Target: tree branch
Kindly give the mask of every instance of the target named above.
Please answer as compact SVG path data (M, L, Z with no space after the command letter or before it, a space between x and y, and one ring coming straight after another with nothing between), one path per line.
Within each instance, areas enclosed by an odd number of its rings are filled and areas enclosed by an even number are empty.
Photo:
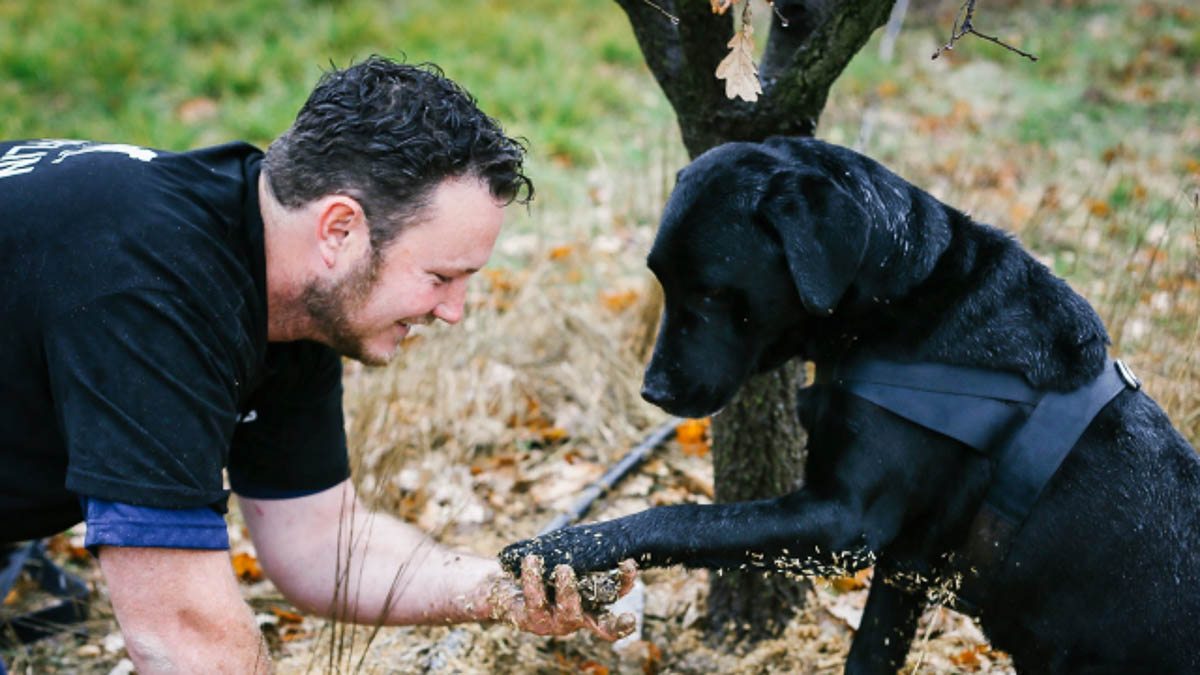
M968 34L972 34L996 44L1036 62L1038 58L1032 54L1010 45L995 37L978 32L973 25L973 16L975 8L976 0L966 0L956 15L950 38L948 42L937 49L931 58L936 59L945 51L952 51L955 42Z
M790 27L780 27L778 17L773 22L770 40L776 43L771 59L771 80L764 83L764 88L772 106L808 116L813 127L825 103L829 89L848 63L867 41L876 28L886 23L895 0L861 0L857 2L840 2L836 0L796 0L779 8L789 21ZM806 24L812 26L807 36L801 32Z
M693 106L698 96L711 105L722 89L712 74L723 55L723 49L731 34L732 17L713 16L708 3L690 0L678 3L674 0L614 0L625 12L650 70L674 108L681 111Z
M828 12L824 2L814 2L802 0L777 0L774 4L774 10L768 39L759 70L764 83L772 83L791 61L794 54L812 34Z

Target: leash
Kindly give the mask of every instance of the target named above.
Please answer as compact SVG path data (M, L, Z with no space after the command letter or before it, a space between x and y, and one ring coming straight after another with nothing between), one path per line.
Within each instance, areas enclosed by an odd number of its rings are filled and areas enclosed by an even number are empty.
M989 571L999 569L1007 557L1011 542L1051 478L1100 410L1125 389L1138 390L1141 384L1123 361L1107 359L1101 373L1090 382L1068 393L1033 389L1020 375L1006 372L933 363L903 363L878 360L849 361L818 369L817 382L838 386L923 427L959 440L977 451L994 458L995 472L981 507L973 520L962 552L964 578L958 594L967 606L977 604L984 595L980 579Z

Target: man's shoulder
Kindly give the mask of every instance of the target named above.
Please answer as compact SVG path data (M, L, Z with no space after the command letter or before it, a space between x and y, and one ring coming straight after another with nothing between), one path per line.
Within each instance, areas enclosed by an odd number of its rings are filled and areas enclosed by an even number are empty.
M190 171L200 178L213 177L242 178L242 165L262 157L262 151L250 144L238 141L186 151L173 151L130 143L67 139L29 139L0 142L0 180L12 185L36 182L40 180L56 182L78 179L90 184L110 184L161 170Z
M238 312L246 303L261 304L255 286L261 273L261 223L258 212L256 179L261 151L246 143L232 143L179 153L126 144L76 141L41 140L0 143L0 207L14 216L0 224L0 247L21 252L16 264L5 269L4 278L16 286L27 286L29 298L36 298L42 314L70 308L90 298L136 289L178 294L220 315ZM14 164L12 157L25 157L25 164Z

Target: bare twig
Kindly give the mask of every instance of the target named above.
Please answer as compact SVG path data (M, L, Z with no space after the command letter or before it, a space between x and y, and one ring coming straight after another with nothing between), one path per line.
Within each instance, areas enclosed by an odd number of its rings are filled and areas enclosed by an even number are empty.
M977 32L973 25L973 16L975 9L976 0L966 0L960 8L956 16L950 39L946 44L938 48L931 58L936 59L945 51L952 51L955 42L968 34L972 34L992 42L1036 62L1038 58L1032 54L1010 45L996 37Z
M772 0L766 0L766 4L770 7L775 15L779 20L779 25L784 28L789 27L789 20L784 16L776 5Z
M656 10L668 19L673 24L678 25L680 22L679 18L666 10L662 7L651 0L642 0L642 2Z

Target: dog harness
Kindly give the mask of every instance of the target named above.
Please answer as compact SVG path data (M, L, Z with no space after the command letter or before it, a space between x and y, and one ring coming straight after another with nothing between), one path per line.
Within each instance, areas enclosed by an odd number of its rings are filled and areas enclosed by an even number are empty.
M817 382L835 385L917 424L960 441L978 451L995 458L995 472L983 504L970 529L962 561L973 574L965 576L960 595L971 604L978 603L980 593L971 592L971 577L1004 561L1011 540L1055 472L1099 411L1124 389L1138 390L1141 384L1123 361L1107 359L1102 372L1092 381L1070 392L1036 390L1020 375L1007 372L934 363L904 363L870 359L848 361L818 369Z

